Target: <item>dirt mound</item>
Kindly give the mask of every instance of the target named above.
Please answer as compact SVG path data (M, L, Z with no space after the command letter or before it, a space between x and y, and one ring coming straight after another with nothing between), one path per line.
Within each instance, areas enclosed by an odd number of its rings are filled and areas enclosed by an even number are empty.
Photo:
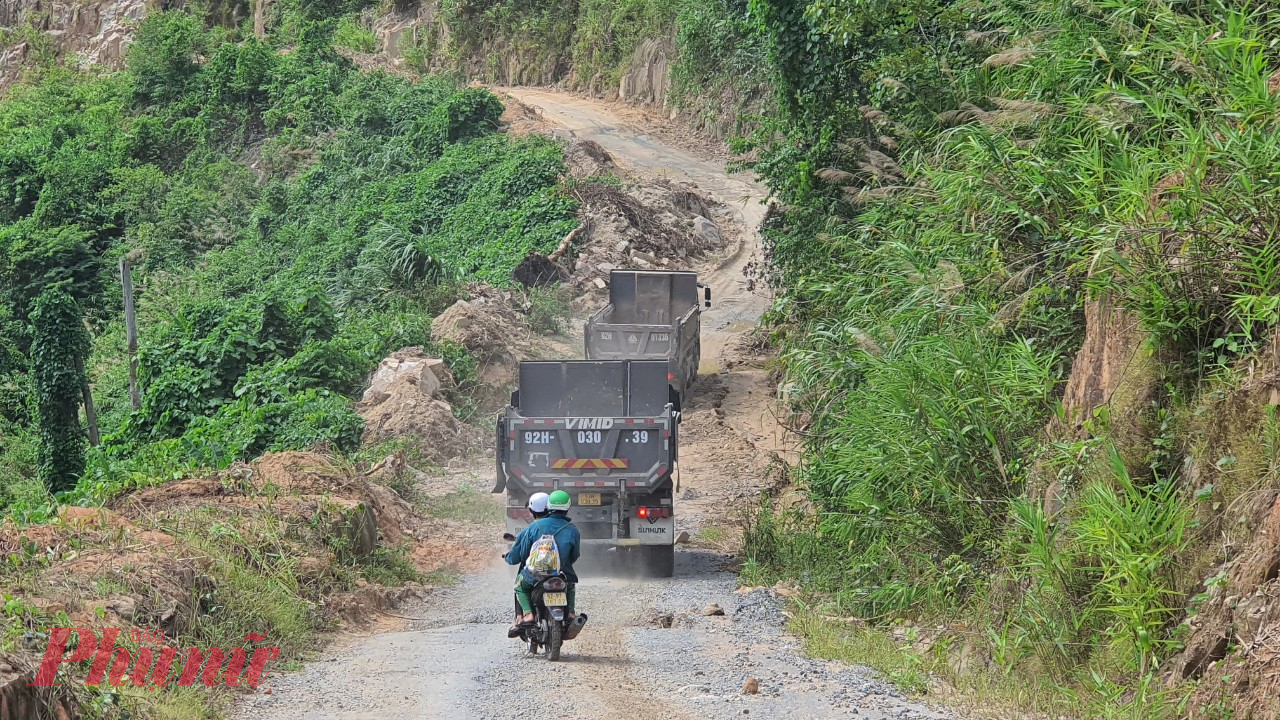
M473 432L454 417L452 406L443 399L445 390L453 387L453 379L442 359L428 357L420 347L410 347L397 351L382 361L361 401L354 406L366 423L364 442L370 444L401 438L414 438L422 453L434 463L442 465L463 456L476 441Z
M723 215L721 205L699 193L692 185L647 180L622 186L608 183L584 183L573 190L581 205L579 214L587 230L574 267L571 284L578 296L579 309L600 304L598 296L606 289L610 271L616 268L645 270L669 268L687 268L692 261L725 247L724 234L707 215Z
M526 348L532 344L526 320L517 309L524 302L513 294L474 282L467 287L469 298L457 302L432 321L432 335L433 339L455 342L465 347L478 361L478 387L468 390L483 410L491 410L503 404L513 384L518 361L526 357Z
M382 361L370 380L370 386L363 395L362 402L377 405L393 394L402 394L409 391L428 397L443 398L443 390L453 386L453 379L444 361L427 355L421 347L405 347L393 353Z
M545 132L549 126L539 110L526 104L507 94L503 93L500 97L504 105L505 109L499 121L509 134L520 136Z
M619 169L611 155L599 144L590 140L575 140L565 148L564 157L568 173L572 177L583 179L613 174Z
M298 557L331 554L338 551L360 555L372 554L380 540L395 547L409 542L429 524L393 491L377 482L386 478L372 471L363 474L329 455L309 452L269 453L253 463L237 465L211 478L192 479L154 487L116 500L111 507L128 523L141 525L148 522L166 522L195 517L239 517L250 527L278 524Z
M299 495L308 495L359 491L359 483L349 471L339 466L331 456L310 452L292 451L277 453L268 453L252 464L253 479L258 488L269 488L277 492Z
M468 449L476 443L475 435L454 417L452 405L410 391L389 396L382 402L372 406L360 405L356 408L366 422L364 441L369 444L400 438L414 438L422 453L434 463L444 465L465 455Z
M459 300L434 319L432 323L432 337L436 340L444 340L457 343L465 347L477 358L483 360L518 356L520 346L526 342L528 334L523 320L510 300L494 292L472 292L469 299Z
M377 621L376 614L388 615L388 611L398 609L407 602L430 594L433 589L413 584L400 588L391 588L369 585L363 586L354 591L336 594L326 599L326 609L330 616L340 619L348 626L366 627Z

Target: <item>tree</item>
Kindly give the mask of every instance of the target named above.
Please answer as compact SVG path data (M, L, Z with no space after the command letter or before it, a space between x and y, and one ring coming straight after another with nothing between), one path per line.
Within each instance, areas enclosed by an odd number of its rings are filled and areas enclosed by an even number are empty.
M36 299L31 317L30 371L35 391L36 422L39 436L38 459L38 475L52 493L72 489L84 471L86 436L80 424L79 413L85 381L84 364L90 349L90 339L84 326L80 307L70 295L58 286L45 289Z

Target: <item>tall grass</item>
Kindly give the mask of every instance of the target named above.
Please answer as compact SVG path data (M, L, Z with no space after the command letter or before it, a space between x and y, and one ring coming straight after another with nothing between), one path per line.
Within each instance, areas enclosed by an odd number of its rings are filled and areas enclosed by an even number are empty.
M996 672L1041 683L1106 716L1159 717L1171 708L1161 677L1177 649L1175 630L1194 583L1177 563L1214 552L1192 548L1192 516L1213 518L1220 508L1198 507L1184 469L1205 461L1187 450L1218 446L1195 435L1236 419L1198 417L1207 396L1246 358L1274 336L1280 316L1280 52L1273 43L1280 17L1273 4L1147 0L1012 0L916 4L910 23L862 2L813 2L799 25L787 2L759 0L786 97L787 120L756 140L762 172L789 208L770 215L764 231L782 295L769 315L781 337L797 428L807 447L800 477L816 504L814 515L762 513L747 530L749 566L758 577L794 576L836 610L876 620L965 618ZM1084 304L1104 294L1131 313L1148 344L1138 349L1155 385L1141 408L1099 409L1089 421L1072 426L1056 400L1084 338ZM1265 462L1249 462L1249 477L1231 477L1233 487L1276 485ZM832 56L860 69L858 83L847 80ZM1261 428L1234 428L1233 437L1264 436Z

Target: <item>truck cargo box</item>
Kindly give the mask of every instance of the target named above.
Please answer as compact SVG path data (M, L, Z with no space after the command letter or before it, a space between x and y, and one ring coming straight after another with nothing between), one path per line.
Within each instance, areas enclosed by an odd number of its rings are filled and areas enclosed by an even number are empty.
M651 271L613 270L610 274L610 303L596 312L588 319L584 331L585 352L589 360L642 359L666 359L668 363L668 378L681 393L696 378L700 357L700 312L697 275L687 271ZM710 291L706 290L706 304L710 306Z

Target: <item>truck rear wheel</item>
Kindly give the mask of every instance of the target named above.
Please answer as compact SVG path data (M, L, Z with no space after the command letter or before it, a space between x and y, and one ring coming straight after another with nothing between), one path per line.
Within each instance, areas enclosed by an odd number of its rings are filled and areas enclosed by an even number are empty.
M663 545L645 547L645 564L646 572L654 577L669 578L674 576L675 550L674 546Z

